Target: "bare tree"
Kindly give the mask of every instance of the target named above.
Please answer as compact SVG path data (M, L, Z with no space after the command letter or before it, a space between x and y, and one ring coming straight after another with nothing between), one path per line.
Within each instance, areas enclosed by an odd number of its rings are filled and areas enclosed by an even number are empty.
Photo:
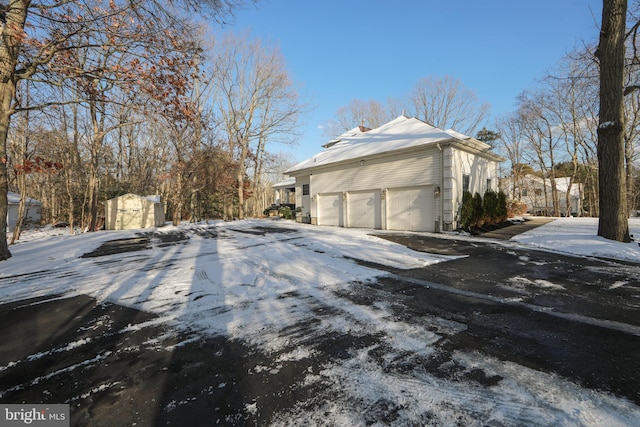
M608 239L624 242L630 242L628 222L624 149L625 118L624 113L624 85L626 18L627 0L603 0L602 23L598 49L595 54L600 66L600 105L598 135L598 153L600 209L598 235Z
M346 106L340 108L336 113L336 119L328 123L323 132L326 136L335 137L357 126L361 126L371 129L379 127L393 118L388 110L380 102L371 99L367 101L354 99Z
M502 151L506 153L506 156L510 163L510 174L512 179L510 193L515 200L522 200L523 180L527 172L530 168L525 162L525 145L523 132L515 115L510 115L497 120L497 128L500 135L500 147Z
M447 76L441 80L433 77L427 77L419 81L414 88L411 95L411 100L415 116L441 129L453 129L464 134L475 135L483 123L487 118L490 108L488 104L480 102L475 92L463 86L460 80Z
M590 135L596 127L596 122L590 111L595 111L595 91L597 87L591 75L591 68L585 62L568 57L563 60L560 67L552 74L548 75L543 81L544 87L548 94L548 102L545 108L555 126L557 137L564 142L563 146L559 147L560 157L566 167L561 175L569 179L565 194L565 215L571 215L571 208L572 188L580 179L581 155L583 147L588 141L592 141ZM580 205L578 214L582 214Z
M431 77L424 78L417 82L409 96L389 99L386 106L375 100L364 101L356 99L337 111L335 120L330 122L324 132L328 136L336 136L357 126L363 126L369 128L375 128L400 115L412 115L442 129L452 129L468 135L476 135L488 117L490 106L486 103L481 103L475 92L467 88L458 80L448 76L442 79Z
M555 132L556 124L550 114L547 107L550 101L548 93L542 90L535 92L525 92L519 98L518 121L529 148L528 152L532 160L539 168L544 178L549 180L549 188L544 184L543 189L546 207L551 200L552 212L546 212L556 216L560 216L559 195L556 180L556 170L559 140Z
M242 36L229 35L219 43L213 57L214 68L213 77L216 90L216 108L221 120L221 128L227 138L229 151L237 162L238 168L236 176L237 184L238 218L245 218L245 200L249 195L247 182L249 169L255 171L254 180L258 180L265 148L268 142L291 142L295 136L299 117L306 107L299 101L298 95L288 74L278 47L265 45L259 40L249 41L246 34Z
M148 13L148 22L159 17L169 3L175 3L187 8L208 11L213 17L222 17L236 6L244 2L240 0L211 0L198 2L194 0L179 0L168 2L149 0L111 0L106 7L102 1L59 0L43 0L37 3L29 0L11 0L4 8L0 26L0 260L8 259L11 255L6 242L6 224L8 183L6 162L7 154L7 141L12 115L17 111L14 101L17 88L21 82L47 70L56 56L69 53L78 47L78 40L89 40L88 34L99 32L111 27L114 12L129 11L129 17ZM57 65L63 68L57 71L75 72L75 69L61 61ZM43 74L39 80L50 83L50 77ZM142 25L147 21L143 19L138 21ZM173 16L165 13L165 17Z

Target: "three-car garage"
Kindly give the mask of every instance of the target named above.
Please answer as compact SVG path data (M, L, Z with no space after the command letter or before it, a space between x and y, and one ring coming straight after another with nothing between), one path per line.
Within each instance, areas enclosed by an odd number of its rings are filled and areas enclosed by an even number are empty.
M359 126L346 132L323 145L324 150L288 169L285 173L296 180L296 210L313 224L357 228L408 231L429 231L454 230L458 225L461 200L465 191L483 194L486 190L495 188L499 171L498 164L505 159L490 152L491 146L475 138L450 130L439 129L421 120L403 115L373 130Z
M352 191L341 193L326 193L317 195L317 225L343 226L353 228L362 228L418 231L434 231L434 207L435 209L433 185L422 186L358 191Z

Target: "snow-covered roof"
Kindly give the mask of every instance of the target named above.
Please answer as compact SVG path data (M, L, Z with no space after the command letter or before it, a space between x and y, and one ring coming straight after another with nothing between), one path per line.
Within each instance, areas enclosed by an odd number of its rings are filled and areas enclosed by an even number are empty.
M161 195L148 195L144 196L145 199L154 203L161 203Z
M571 179L571 177L559 177L555 179L556 187L559 192L567 193ZM574 181L572 183L570 192L572 196L579 197L580 195L580 184Z
M272 188L276 189L277 188L282 188L295 187L296 182L295 178L291 177L278 182L278 183L272 185Z
M8 200L8 204L18 204L20 201L21 196L17 193L9 191L7 195ZM27 197L25 199L25 203L28 205L39 205L43 203L39 201L38 200Z
M555 177L555 183L556 189L560 192L567 193L571 179L571 177ZM540 184L540 186L551 188L551 180L548 178L542 178L532 174L526 174L525 178L536 183ZM574 178L574 181L572 182L570 194L574 197L580 197L582 184L578 183ZM512 176L505 179L511 180Z
M328 148L345 139L350 138L363 133L372 130L363 126L358 126L347 131L334 139L330 140L330 141L323 145L323 148Z
M326 144L327 148L323 151L287 170L286 173L290 173L320 166L324 166L340 162L373 156L375 155L446 142L454 142L466 146L471 146L477 150L484 151L491 149L489 145L470 137L451 130L445 131L430 125L418 119L404 116L399 117L375 129L363 132L357 127ZM494 155L496 160L500 158Z

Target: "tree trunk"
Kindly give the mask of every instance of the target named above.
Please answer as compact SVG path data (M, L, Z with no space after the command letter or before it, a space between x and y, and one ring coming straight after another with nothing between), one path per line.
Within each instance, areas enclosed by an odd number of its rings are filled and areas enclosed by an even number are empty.
M244 138L240 139L240 155L238 161L237 182L238 186L237 190L238 200L238 219L243 220L245 217L245 202L244 198L245 184L244 180L245 176L246 167L245 163L248 155L249 149L249 141Z
M18 209L18 213L10 242L10 245L14 245L17 240L19 240L22 229L22 227L26 212L26 205L25 201L26 197L25 190L25 178L23 173L20 178L21 183L20 186L20 200Z
M13 113L13 107L12 103L16 92L16 68L20 47L22 43L25 23L30 2L29 0L12 0L6 9L4 26L0 26L0 152L0 261L11 257L7 242L6 234L8 206L8 199L7 148L7 142L10 126L10 120Z
M0 83L0 103L2 110L0 113L0 142L1 146L0 159L0 261L5 260L11 257L11 253L8 248L6 231L7 227L8 201L8 174L6 165L7 157L7 140L10 123L10 115L9 111L12 98L13 100L12 87L15 94L15 89L10 81L9 83ZM2 63L4 58L0 58L0 63Z
M596 53L600 66L600 89L599 93L600 105L598 133L598 144L600 215L599 219L598 236L613 240L624 242L630 242L628 219L624 161L624 89L623 85L625 46L625 27L627 0L604 0L599 46Z

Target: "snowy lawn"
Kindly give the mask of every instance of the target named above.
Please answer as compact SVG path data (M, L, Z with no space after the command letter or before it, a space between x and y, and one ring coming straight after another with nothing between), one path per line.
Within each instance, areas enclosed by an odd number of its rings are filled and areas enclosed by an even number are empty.
M437 342L464 329L464 325L442 319L424 319L431 327L418 326L398 319L387 304L361 305L339 296L356 290L359 284L375 281L384 272L357 264L351 257L401 269L414 268L450 260L446 257L417 252L368 234L370 230L323 227L268 220L251 220L234 222L161 227L147 250L93 258L79 258L109 240L136 237L136 231L109 231L71 236L55 230L25 235L11 250L14 257L0 264L0 304L43 295L89 295L97 299L140 309L159 316L153 321L202 336L220 335L245 342L275 356L275 365L262 368L277 371L283 362L313 358L315 349L306 345L314 335L349 334L353 336L385 336L383 363L371 356L381 349L364 348L341 360L335 360L308 374L304 382L321 384L335 400L320 402L300 402L292 413L279 414L274 423L282 425L363 425L373 421L362 415L380 405L392 405L395 409L385 424L400 425L424 424L439 425L633 425L640 420L640 408L624 399L581 387L560 377L469 352L455 354L455 363L470 372L477 369L504 379L491 387L433 376L429 371L417 369L407 375L384 367L402 357L427 358L435 352ZM640 261L639 245L614 243L595 237L596 219L560 219L513 239L518 243L556 251ZM181 233L188 237L182 241L163 245L162 234ZM320 324L302 334L284 332L314 322ZM640 237L640 220L630 220L632 233ZM329 309L332 315L318 314Z
M514 237L512 241L543 249L584 256L589 256L632 261L640 263L640 218L636 217L629 219L630 234L635 237L635 242L626 244L612 241L597 236L598 218L570 218L560 218L543 226Z

